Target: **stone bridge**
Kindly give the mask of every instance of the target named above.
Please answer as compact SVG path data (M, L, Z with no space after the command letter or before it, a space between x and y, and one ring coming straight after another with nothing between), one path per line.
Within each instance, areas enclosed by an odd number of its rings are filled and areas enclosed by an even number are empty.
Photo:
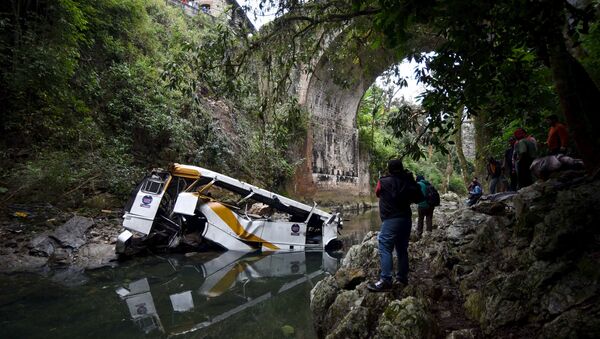
M342 32L325 44L322 50L313 60L313 71L307 74L302 74L297 82L296 93L299 103L308 110L310 117L310 124L302 156L305 160L296 172L293 190L298 195L315 199L344 200L371 194L369 171L369 156L360 152L358 131L356 119L359 105L365 92L383 72L402 60L406 55L382 48L373 48L367 44L354 53L340 53L345 36ZM428 51L433 43L425 38L415 38L402 47L407 51Z

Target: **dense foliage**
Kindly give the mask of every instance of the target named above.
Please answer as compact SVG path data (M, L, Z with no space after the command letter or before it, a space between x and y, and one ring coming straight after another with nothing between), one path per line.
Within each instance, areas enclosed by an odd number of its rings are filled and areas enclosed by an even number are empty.
M0 200L5 201L27 195L27 200L63 201L73 199L78 203L92 193L109 192L122 200L147 168L157 166L164 167L170 162L186 162L208 167L269 185L277 185L291 174L292 163L286 153L287 147L305 127L305 114L292 103L278 106L279 110L264 119L255 72L250 68L242 69L233 63L235 53L247 42L247 32L223 19L200 14L191 18L160 0L36 1L11 0L0 4L0 106L3 112L0 122L0 161L4 170L0 177L0 184L5 194Z
M355 31L352 37L369 37L361 41L375 48L382 46L396 53L398 60L409 57L425 63L427 68L416 72L416 77L429 86L422 103L430 118L429 131L436 132L426 137L428 141L443 151L452 139L449 135L456 130L452 116L463 112L476 117L485 145L479 145L478 155L482 160L486 153L496 154L505 142L508 132L505 127L525 126L540 139L545 140L543 117L555 113L565 119L573 136L577 154L581 156L590 170L597 168L599 161L593 150L600 147L600 140L595 132L600 125L597 109L600 104L599 79L594 67L597 62L597 45L598 1L512 0L475 2L462 0L442 1L431 0L423 1L406 0L396 1L379 0L359 1L333 0L306 3L263 1L280 5L281 17L277 23L280 27L288 27L298 34L307 35L309 31L318 36L326 32ZM419 157L419 147L406 145L412 156ZM399 127L408 123L403 119L399 119ZM431 49L434 54L422 54ZM495 138L491 146L486 142Z
M361 151L369 153L370 163L370 176L373 187L380 176L387 172L387 161L392 158L404 156L404 166L415 175L422 175L436 187L462 194L466 192L464 184L460 176L461 170L454 148L449 146L449 154L428 148L422 143L412 142L422 134L427 121L427 115L418 105L394 98L395 86L384 90L374 83L366 92L359 107L357 115L357 122ZM400 134L397 129L399 119L412 122ZM407 150L404 145L414 145L417 150ZM451 162L451 172L447 174L449 158ZM409 151L413 154L421 154L417 157L408 157ZM412 119L406 119L406 115L412 117Z

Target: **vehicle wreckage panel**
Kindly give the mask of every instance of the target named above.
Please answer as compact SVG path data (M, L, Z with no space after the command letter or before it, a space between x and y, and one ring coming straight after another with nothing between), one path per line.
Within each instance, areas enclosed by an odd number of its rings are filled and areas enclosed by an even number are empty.
M227 250L246 251L261 249L268 251L300 251L317 246L323 248L336 238L341 222L340 214L334 215L316 208L279 195L227 176L199 167L174 164L168 172L156 170L140 184L125 213L123 226L128 230L139 232L146 236L155 238L171 247L178 246L184 232L189 231L190 225L198 229L204 239L209 240ZM255 218L235 211L236 207L219 202L211 197L209 191L213 185L242 196L238 204L250 199L266 204L275 209L290 214L290 220L272 220L265 218ZM119 244L115 247L120 254L128 244ZM312 235L318 233L321 241L315 241L313 236L309 240L309 228ZM132 237L118 237L128 242Z

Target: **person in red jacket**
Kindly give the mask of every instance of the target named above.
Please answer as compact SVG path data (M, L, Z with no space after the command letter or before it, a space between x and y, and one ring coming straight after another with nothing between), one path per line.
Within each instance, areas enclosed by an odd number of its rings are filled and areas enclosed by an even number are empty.
M558 117L555 115L551 115L546 118L546 122L550 127L548 134L547 143L548 148L550 156L558 153L565 154L568 141L568 132L566 126L558 121Z

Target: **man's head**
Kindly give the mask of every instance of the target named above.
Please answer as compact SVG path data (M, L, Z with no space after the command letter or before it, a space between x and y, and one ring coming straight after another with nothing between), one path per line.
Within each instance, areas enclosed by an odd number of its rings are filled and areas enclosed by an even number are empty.
M423 175L417 175L416 180L417 181L424 181L425 179Z
M488 162L489 163L493 163L495 159L491 156L489 156L487 160Z
M522 128L517 128L514 133L514 137L518 140L520 140L526 137L527 135L526 131Z
M390 174L401 174L404 172L404 168L402 162L402 160L398 159L393 159L388 161L388 170Z
M517 139L513 136L511 136L510 138L509 136L508 142L510 146L513 146L516 140Z
M473 183L477 183L478 182L478 178L477 177L473 177L472 181Z
M552 126L554 126L558 121L558 117L555 115L553 114L545 118L547 125Z

